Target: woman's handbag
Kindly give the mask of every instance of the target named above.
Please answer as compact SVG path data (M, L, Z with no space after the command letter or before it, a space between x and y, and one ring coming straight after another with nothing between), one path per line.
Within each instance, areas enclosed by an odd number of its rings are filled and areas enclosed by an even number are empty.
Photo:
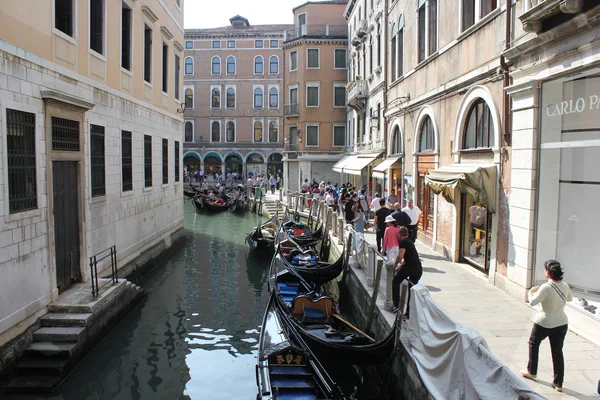
M386 254L386 262L385 260L386 265L390 265L392 266L394 265L397 258L399 251L399 246L395 246L390 249L387 250Z

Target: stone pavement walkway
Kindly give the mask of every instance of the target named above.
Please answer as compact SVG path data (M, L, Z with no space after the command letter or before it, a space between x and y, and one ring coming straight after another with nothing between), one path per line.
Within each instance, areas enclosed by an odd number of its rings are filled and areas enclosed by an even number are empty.
M436 302L456 321L462 325L476 330L483 336L494 355L516 374L528 364L528 342L535 310L527 304L520 302L487 282L487 276L470 266L449 261L421 243L416 244L422 260L424 272L420 283L428 288L432 298ZM523 379L533 390L550 399L596 399L600 398L596 393L598 381L600 377L600 347L569 331L564 345L565 371L564 393L558 393L551 387L552 377L552 363L549 342L545 339L540 348L540 361L537 381ZM371 230L365 233L365 239L370 244L375 245L375 233Z
M487 276L469 265L451 262L420 243L416 244L422 260L424 273L420 283L428 288L432 298L436 302L456 321L466 327L474 329L480 333L495 356L516 374L528 364L528 341L532 326L532 320L535 310L527 304L519 301L487 282ZM600 347L572 332L568 332L563 351L565 362L565 372L564 393L558 393L551 387L552 377L552 363L549 342L545 339L540 348L540 360L537 381L523 379L532 389L551 400L574 399L599 399L597 387L600 376ZM365 234L365 239L370 245L375 245L375 234L371 228ZM274 196L269 192L265 198L274 201L279 199L278 191ZM390 322L395 314L388 313ZM357 273L365 273L357 269Z

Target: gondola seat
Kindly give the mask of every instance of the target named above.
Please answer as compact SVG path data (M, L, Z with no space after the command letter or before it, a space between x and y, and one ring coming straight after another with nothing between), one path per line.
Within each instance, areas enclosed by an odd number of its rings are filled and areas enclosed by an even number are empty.
M333 312L334 303L332 298L323 296L315 300L312 299L308 296L303 294L298 296L292 301L291 308L291 314L297 319L301 321L316 321L314 320L322 321L330 318Z

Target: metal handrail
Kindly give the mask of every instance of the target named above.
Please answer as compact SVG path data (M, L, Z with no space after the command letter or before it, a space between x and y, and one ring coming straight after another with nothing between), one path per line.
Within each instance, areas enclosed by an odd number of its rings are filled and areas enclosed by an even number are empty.
M100 289L110 284L111 285L118 283L117 264L117 255L116 244L90 257L90 263L92 290L92 294L93 298L97 298L99 294ZM110 257L111 273L109 281L100 286L99 287L98 274L98 263L101 263Z

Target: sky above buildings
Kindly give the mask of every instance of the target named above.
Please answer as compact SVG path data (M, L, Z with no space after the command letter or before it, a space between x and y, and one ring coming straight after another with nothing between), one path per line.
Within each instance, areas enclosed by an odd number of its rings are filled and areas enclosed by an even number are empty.
M306 0L185 0L184 28L188 29L207 28L211 28L229 25L229 18L238 14L248 19L251 25L274 24L293 24L293 18L292 9L306 2Z

